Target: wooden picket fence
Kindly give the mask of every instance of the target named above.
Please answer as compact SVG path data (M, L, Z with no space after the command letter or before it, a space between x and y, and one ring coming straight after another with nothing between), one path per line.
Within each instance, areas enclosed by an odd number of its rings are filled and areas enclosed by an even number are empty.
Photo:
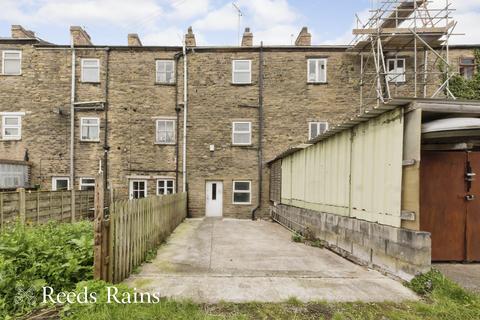
M12 192L0 192L0 228L2 228L7 224L16 221L29 224L38 224L47 222L52 220L62 222L71 222L71 191L33 191L22 189L16 191ZM75 193L75 220L93 218L94 200L94 191L81 191L77 190Z
M110 204L108 211L103 205L105 196L102 194L101 181L96 186L95 199L95 238L94 261L94 278L114 283L120 282L128 277L134 269L145 261L149 252L156 249L186 217L187 209L187 193L182 193L160 196L154 196L141 199L116 201Z

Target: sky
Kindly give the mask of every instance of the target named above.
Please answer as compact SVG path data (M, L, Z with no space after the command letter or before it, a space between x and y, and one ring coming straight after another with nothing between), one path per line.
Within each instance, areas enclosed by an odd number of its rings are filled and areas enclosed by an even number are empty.
M238 45L238 12L232 4L234 1L241 11L240 31L249 26L254 35L254 44L263 41L266 45L281 44L292 44L303 26L307 26L312 34L312 44L348 44L352 38L351 30L355 25L355 16L357 12L362 19L368 17L371 4L381 0L0 0L0 37L10 36L10 24L22 24L25 28L35 31L40 38L58 44L69 44L69 26L76 25L84 27L91 37L94 44L101 45L127 45L127 33L138 33L144 45L181 45L182 37L188 27L192 25L198 45ZM458 23L455 33L466 33L452 38L455 43L473 43L480 44L480 0L451 0L455 9L454 18ZM446 0L433 0L434 4L444 5Z

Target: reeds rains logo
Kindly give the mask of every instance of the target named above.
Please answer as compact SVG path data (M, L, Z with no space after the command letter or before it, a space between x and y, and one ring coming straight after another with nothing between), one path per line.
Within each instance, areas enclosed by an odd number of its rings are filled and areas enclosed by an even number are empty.
M106 297L105 303L110 304L114 303L121 304L143 304L141 303L152 304L158 303L161 301L161 297L159 293L137 292L136 287L132 291L134 292L124 292L126 291L119 292L118 288L114 286L108 286L104 288L105 292L100 292L90 291L86 286L79 292L64 292L64 291L55 293L54 288L45 285L42 290L43 303L48 303L50 302L58 304L93 304L98 302L101 295Z

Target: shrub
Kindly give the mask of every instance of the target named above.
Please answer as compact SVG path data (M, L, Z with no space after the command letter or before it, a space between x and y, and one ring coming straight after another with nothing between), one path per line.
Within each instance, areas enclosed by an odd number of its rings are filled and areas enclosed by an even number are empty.
M56 291L74 289L76 282L93 278L93 227L91 222L80 222L72 224L60 224L53 222L44 225L34 226L24 226L19 224L12 226L0 233L0 318L15 315L23 314L39 306L41 301L42 287L48 285Z

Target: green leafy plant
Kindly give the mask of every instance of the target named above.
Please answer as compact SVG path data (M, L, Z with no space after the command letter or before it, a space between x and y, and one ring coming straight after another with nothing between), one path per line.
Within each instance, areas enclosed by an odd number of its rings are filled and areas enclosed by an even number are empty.
M480 100L480 63L472 79L466 79L462 76L457 74L453 76L450 80L449 84L449 88L452 93L456 98L468 100ZM474 54L477 64L480 60L480 49L475 49ZM445 66L440 64L440 70L445 70ZM444 82L446 79L444 77Z
M60 224L52 222L44 225L34 226L25 226L18 224L9 227L0 234L0 319L24 314L40 305L43 286L51 286L56 292L74 288L77 282L93 278L93 227L91 222L80 222L72 224Z
M297 242L302 242L304 241L304 237L300 234L296 232L295 231L292 235L292 241L296 242L299 243Z

